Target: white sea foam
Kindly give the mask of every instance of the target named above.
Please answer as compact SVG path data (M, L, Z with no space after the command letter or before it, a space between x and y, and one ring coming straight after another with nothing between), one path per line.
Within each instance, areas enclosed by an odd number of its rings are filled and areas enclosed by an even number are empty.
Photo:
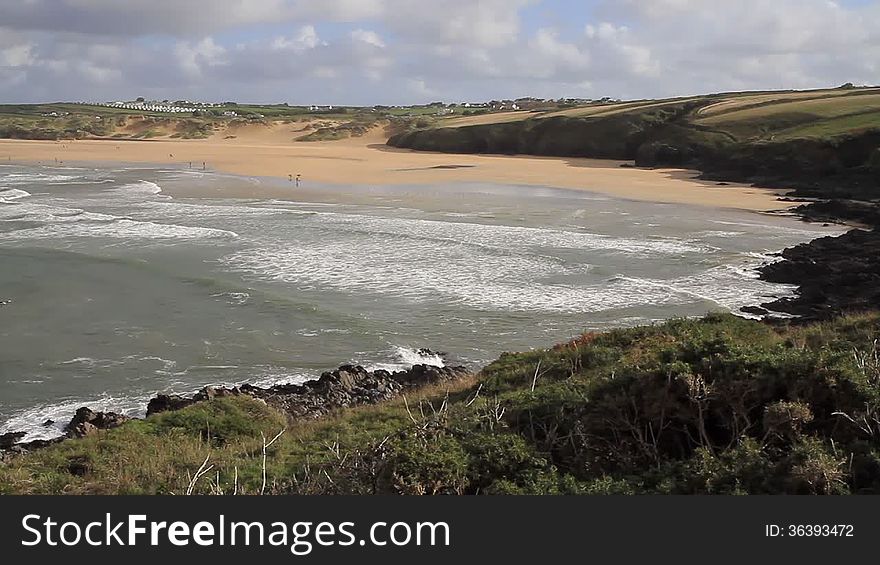
M76 366L89 369L100 368L108 368L123 365L125 361L113 359L96 359L89 357L80 357L72 359L59 363L63 366Z
M393 361L367 364L365 368L370 371L381 370L385 370L391 372L406 370L417 364L439 367L445 367L445 361L441 355L434 353L428 353L423 350L404 346L394 346L388 351Z
M70 181L74 181L83 178L79 175L66 175L38 173L10 173L0 176L0 182L5 185L44 184L70 184Z
M0 189L0 202L5 203L11 203L22 199L31 196L31 193L24 190L12 188L5 189Z
M0 207L0 221L25 221L44 225L0 233L0 240L19 240L73 238L98 238L129 239L135 243L139 240L172 240L227 239L239 237L235 232L220 229L143 221L107 214L86 211L82 209L26 202Z
M659 256L706 255L717 249L707 245L668 238L626 238L571 230L482 224L324 212L315 212L297 225L306 233L292 241L270 233L260 234L260 245L228 255L220 261L230 268L261 279L289 282L309 291L333 289L350 293L383 294L416 301L446 300L482 309L523 311L588 312L635 306L648 300L658 303L669 303L671 299L658 291L654 296L621 280L614 285L561 283L591 271L591 265L569 261L556 255L570 251L650 258Z
M440 367L445 367L445 361L441 355L434 353L429 353L424 350L401 346L395 346L394 351L395 355L403 364L412 366L418 364L430 365Z
M809 238L843 232L847 229L839 226L821 227L804 223L804 227L794 227L782 225L779 222L775 223L763 223L744 221L718 220L709 220L711 223L738 228L746 228L747 233L774 236L786 236L797 235Z
M247 304L250 298L250 294L246 292L225 292L221 293L218 293L211 295L214 298L222 298L228 303L234 305L242 305Z
M715 266L698 273L668 280L637 278L625 278L635 285L647 288L657 288L681 297L688 297L713 302L723 308L744 315L739 309L748 305L756 305L782 297L791 295L797 287L793 285L770 283L760 280L757 269L760 265L772 262L773 258L765 254L742 254L742 261L738 263L726 264Z
M392 240L376 238L360 238L356 240L294 243L278 247L254 248L230 254L221 260L228 267L262 279L287 282L309 291L335 290L358 294L387 295L416 302L447 301L481 309L508 311L590 312L635 306L646 303L682 303L659 289L645 289L621 280L610 283L598 281L594 284L553 283L548 280L582 275L591 269L590 265L569 264L557 257L494 249L481 252L458 242L445 242L429 245L414 239Z
M155 213L163 218L175 220L179 219L183 220L195 217L213 219L229 219L236 220L246 216L251 217L290 215L310 216L317 214L311 211L294 208L287 208L260 206L251 206L231 204L223 202L212 204L173 202L161 202L155 201L141 204L142 209Z
M260 375L253 377L243 382L262 388L269 388L276 385L289 384L301 384L307 381L316 379L320 375L301 372L287 372L281 369L270 369ZM237 385L244 383L233 383Z
M116 188L110 189L110 191L119 194L136 196L153 195L157 195L162 192L162 188L157 184L153 182L141 180L136 183L127 184Z
M86 406L94 410L111 411L134 417L140 417L145 414L146 406L152 395L121 397L106 394L96 398L67 399L54 403L45 403L36 405L27 409L14 412L12 417L0 424L0 434L11 432L23 432L27 434L22 441L47 440L63 435L63 428L70 420L78 408ZM42 424L51 419L54 423L48 426Z
M236 233L227 230L139 221L115 217L110 221L102 220L94 221L94 214L85 219L93 221L62 222L54 223L35 228L16 230L0 234L0 239L27 240L71 238L106 238L124 240L135 245L138 241L221 239L238 238Z
M445 241L502 248L543 247L600 250L643 256L652 256L658 254L702 254L717 250L711 246L669 238L653 238L637 239L600 234L535 227L527 227L403 218L392 218L359 214L344 214L320 212L319 216L323 227L358 233L416 238L439 241Z

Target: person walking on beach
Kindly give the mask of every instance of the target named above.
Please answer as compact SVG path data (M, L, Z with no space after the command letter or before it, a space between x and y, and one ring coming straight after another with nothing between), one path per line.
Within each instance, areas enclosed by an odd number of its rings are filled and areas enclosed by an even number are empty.
M296 177L296 187L299 187L301 183L301 174L297 174Z

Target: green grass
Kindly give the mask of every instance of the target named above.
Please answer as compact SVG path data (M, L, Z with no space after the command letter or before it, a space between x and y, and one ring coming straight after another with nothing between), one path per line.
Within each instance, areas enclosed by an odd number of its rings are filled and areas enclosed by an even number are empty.
M161 414L80 440L72 440L0 463L0 493L184 493L204 460L214 467L194 486L198 493L259 492L262 488L262 439L287 430L267 452L267 493L529 494L664 493L756 493L829 494L880 492L880 431L872 418L880 412L880 315L868 314L800 327L779 328L725 314L586 335L552 348L501 356L473 380L424 389L385 404L342 410L322 420L289 422L271 408L247 397L220 398L173 413Z
M775 139L782 140L800 138L829 138L874 129L880 129L880 110L816 121L803 125L781 130L775 135Z
M779 136L783 139L805 136L812 137L835 137L879 126L880 104L880 95L870 91L837 91L810 99L802 99L803 93L792 94L789 98L780 96L771 99L767 96L753 98L761 102L750 105L731 107L706 117L697 113L694 123L699 126L712 128L727 132L741 139L770 139Z
M811 91L796 91L729 93L659 100L644 100L602 104L595 103L562 110L538 112L501 112L469 117L455 116L435 121L434 128L456 128L522 122L560 117L600 121L625 116L636 117L686 105L692 108L688 114L676 116L675 125L696 130L713 130L738 140L752 140L787 139L798 136L819 137L836 137L880 126L877 119L880 108L880 92L876 89L828 89Z

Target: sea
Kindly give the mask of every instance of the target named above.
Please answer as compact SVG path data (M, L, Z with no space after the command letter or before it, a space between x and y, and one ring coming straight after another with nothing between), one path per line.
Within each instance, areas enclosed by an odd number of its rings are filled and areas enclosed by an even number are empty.
M490 184L448 184L432 186L340 186L235 176L177 167L112 166L64 167L0 165L0 432L27 431L27 440L55 437L80 405L142 416L147 400L159 392L189 393L209 384L303 382L345 363L395 370L416 364L464 364L477 369L504 352L550 346L583 332L738 309L792 293L792 287L759 281L755 270L783 248L843 231L838 227L807 224L789 216L622 200L584 191Z

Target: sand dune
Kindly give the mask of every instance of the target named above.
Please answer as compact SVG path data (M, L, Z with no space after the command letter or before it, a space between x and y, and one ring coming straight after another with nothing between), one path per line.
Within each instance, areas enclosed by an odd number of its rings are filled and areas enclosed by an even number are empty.
M158 139L131 141L112 140L44 141L0 140L0 162L54 164L56 160L66 163L145 163L200 168L204 161L208 169L244 175L286 178L299 173L306 182L354 185L387 184L436 184L463 182L491 182L518 185L547 186L591 191L629 199L767 211L786 207L777 198L778 192L741 185L726 186L695 180L693 172L672 169L650 170L621 167L622 162L585 159L438 154L397 149L385 146L386 134L378 126L362 137L334 141L298 142L293 140L309 132L305 122L279 123L268 125L252 124L230 128L204 140ZM260 196L255 194L229 196Z

